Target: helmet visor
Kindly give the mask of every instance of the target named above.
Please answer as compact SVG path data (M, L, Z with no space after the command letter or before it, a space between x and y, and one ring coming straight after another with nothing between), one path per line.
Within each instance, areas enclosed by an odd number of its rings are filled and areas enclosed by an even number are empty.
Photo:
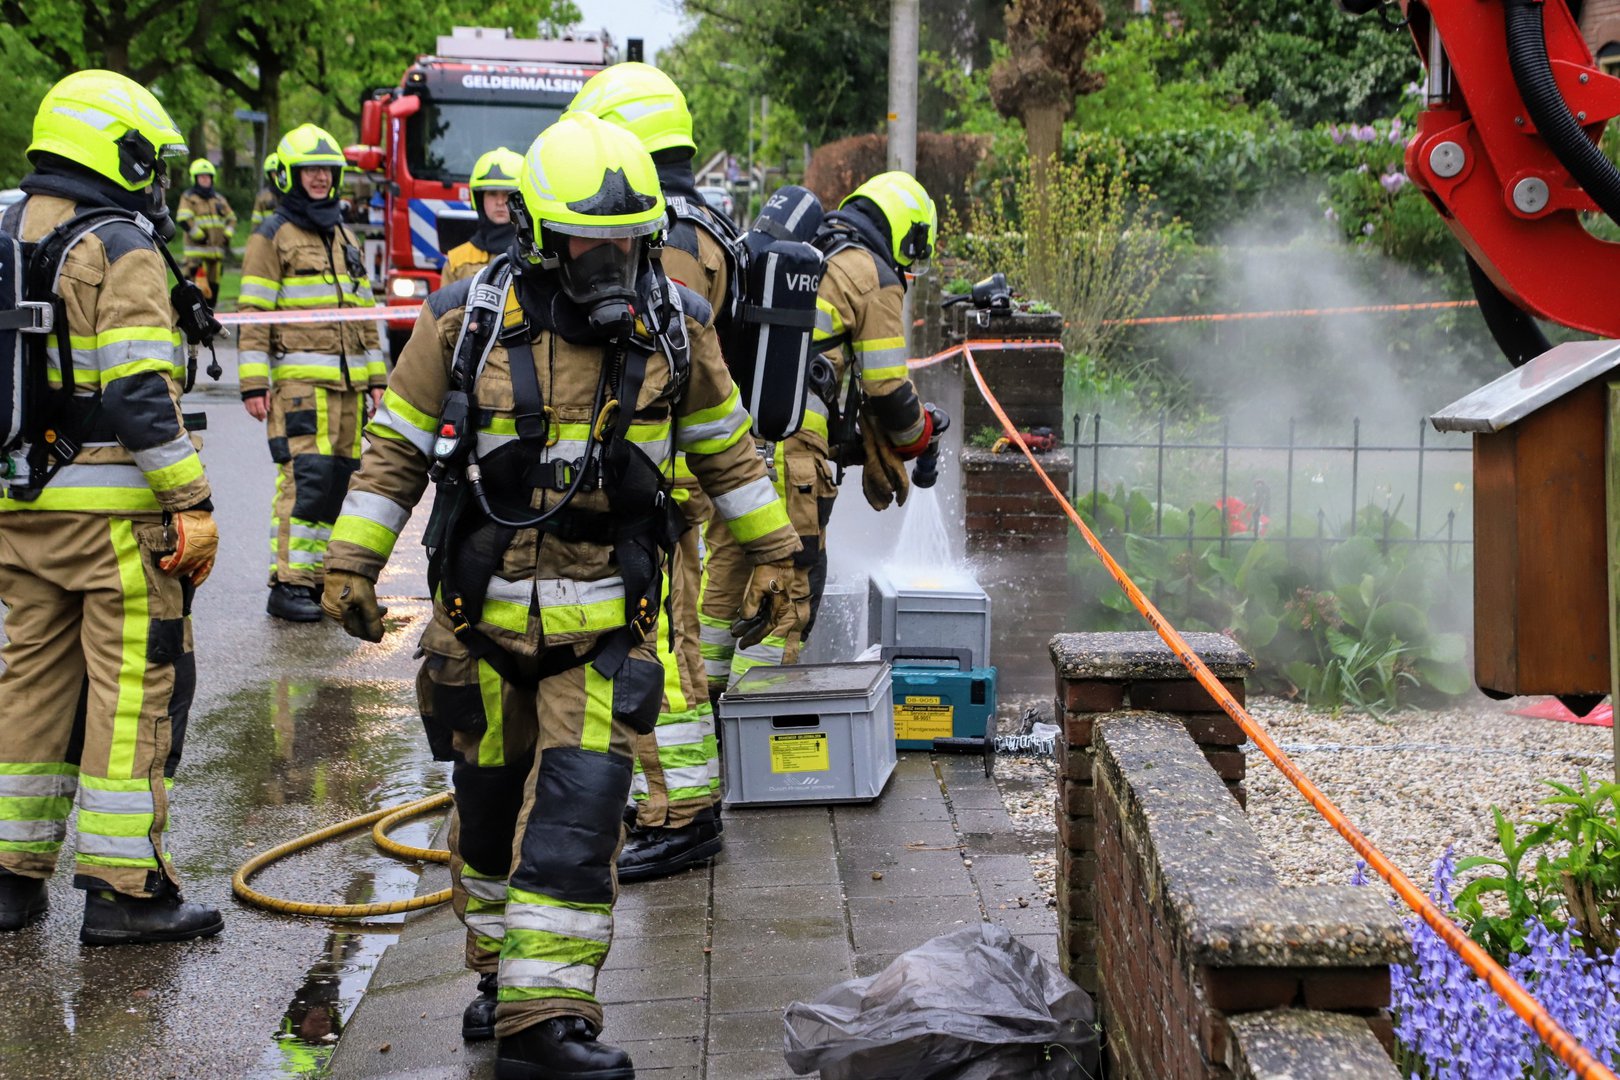
M622 246L611 239L593 245L576 256L569 253L571 243L568 236L557 236L556 240L561 258L559 269L559 284L567 297L583 307L592 308L606 301L618 301L633 305L636 298L635 286L641 270L644 245L633 240Z

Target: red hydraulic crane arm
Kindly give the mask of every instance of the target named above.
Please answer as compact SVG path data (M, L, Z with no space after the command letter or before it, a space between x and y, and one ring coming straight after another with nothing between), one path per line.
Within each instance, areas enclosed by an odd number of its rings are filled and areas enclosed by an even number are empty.
M1620 172L1601 158L1595 146L1607 121L1620 114L1620 81L1598 69L1566 0L1397 0L1426 69L1425 105L1406 153L1407 175L1430 199L1483 273L1475 278L1485 306L1493 291L1525 313L1603 336L1620 337L1620 245L1597 238L1583 224L1580 213L1601 210L1620 221ZM1348 10L1370 11L1378 0L1340 0Z

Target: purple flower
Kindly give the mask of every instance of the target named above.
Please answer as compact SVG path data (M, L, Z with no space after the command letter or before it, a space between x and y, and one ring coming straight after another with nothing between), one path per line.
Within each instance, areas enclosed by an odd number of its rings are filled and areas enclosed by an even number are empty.
M1371 124L1354 129L1353 136L1357 142L1369 142L1374 141L1377 137L1377 132Z
M1408 178L1404 173L1397 171L1384 173L1380 178L1380 183L1388 195L1396 195L1408 182Z
M1375 228L1373 224L1370 222L1363 225L1362 230L1363 235L1368 236L1373 235Z
M1342 145L1347 134L1337 125L1332 125L1328 130L1328 134L1335 145Z
M1339 214L1331 207L1329 207L1324 210L1324 217L1331 222L1337 222L1339 219Z
M1358 174L1365 174L1370 171L1369 166L1365 163L1361 163L1356 170Z

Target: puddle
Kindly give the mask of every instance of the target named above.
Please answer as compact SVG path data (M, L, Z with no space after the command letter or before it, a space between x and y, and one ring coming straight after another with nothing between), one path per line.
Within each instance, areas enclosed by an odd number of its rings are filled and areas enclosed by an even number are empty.
M320 958L307 970L304 981L284 1010L256 1073L262 1077L312 1077L322 1075L348 1020L357 1005L384 950L398 937L396 932L365 930L338 930L327 936Z

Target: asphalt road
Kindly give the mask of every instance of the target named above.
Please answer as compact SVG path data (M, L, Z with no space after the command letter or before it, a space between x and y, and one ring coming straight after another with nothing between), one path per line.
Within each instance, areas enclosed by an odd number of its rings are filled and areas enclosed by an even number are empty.
M378 590L390 610L390 634L378 646L356 642L330 624L293 626L265 615L269 507L274 475L260 426L244 413L231 386L209 387L202 380L186 406L209 413L203 456L213 487L222 545L218 567L198 595L193 614L200 683L174 796L170 843L189 897L224 909L226 931L208 942L101 949L84 948L76 940L82 909L67 853L50 889L51 912L43 923L0 938L0 972L6 973L0 1040L0 1077L265 1077L305 1075L323 1064L382 950L395 935L397 919L356 926L268 914L239 904L230 894L230 876L244 859L260 850L335 820L439 791L449 783L447 769L429 761L414 703L414 646L427 608L419 510ZM417 871L381 856L362 836L277 865L254 880L264 892L300 898L357 901L404 898L414 891ZM432 824L423 821L400 831L400 838L425 844Z

